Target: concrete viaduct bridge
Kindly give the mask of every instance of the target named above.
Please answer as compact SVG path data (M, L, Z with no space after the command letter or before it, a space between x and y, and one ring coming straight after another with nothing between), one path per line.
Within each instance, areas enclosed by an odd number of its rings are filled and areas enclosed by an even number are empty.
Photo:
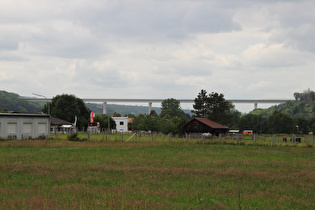
M81 99L86 102L99 103L103 103L103 114L107 114L107 109L106 107L108 102L115 103L148 103L149 108L148 113L150 113L152 109L152 105L153 103L157 103L161 104L161 102L166 99L111 99L107 98L103 99L99 98L95 98L83 99L85 98ZM257 109L258 103L260 104L262 103L275 104L284 103L288 101L292 101L294 100L286 99L225 99L228 101L232 102L233 104L238 103L247 103L254 104L254 109ZM23 97L23 99L30 101L44 101L48 102L52 100L48 98ZM194 99L175 99L179 101L180 101L181 105L183 103L194 104Z

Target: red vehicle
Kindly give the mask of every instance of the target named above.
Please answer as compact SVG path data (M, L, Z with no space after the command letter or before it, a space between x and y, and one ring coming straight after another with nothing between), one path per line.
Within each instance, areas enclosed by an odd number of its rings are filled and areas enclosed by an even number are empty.
M243 135L253 135L253 130L244 130L243 133Z

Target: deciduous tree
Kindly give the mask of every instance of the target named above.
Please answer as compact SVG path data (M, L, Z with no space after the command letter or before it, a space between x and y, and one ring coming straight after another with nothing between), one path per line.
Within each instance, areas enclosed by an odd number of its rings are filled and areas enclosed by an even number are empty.
M179 117L181 119L189 119L183 110L182 111L180 105L180 101L173 98L169 98L162 101L161 106L161 110L160 117L163 118L170 119L175 117Z
M77 125L79 129L82 129L87 126L89 120L89 116L91 111L85 106L85 104L82 99L78 98L74 95L62 94L63 95L58 95L54 97L49 105L51 114L53 116L73 123L76 115L78 119L77 124ZM47 112L47 110L43 110L43 112ZM43 108L47 108L47 106Z
M289 116L281 112L277 111L275 111L269 118L269 132L274 134L277 133L291 133L295 131L295 125L292 118Z

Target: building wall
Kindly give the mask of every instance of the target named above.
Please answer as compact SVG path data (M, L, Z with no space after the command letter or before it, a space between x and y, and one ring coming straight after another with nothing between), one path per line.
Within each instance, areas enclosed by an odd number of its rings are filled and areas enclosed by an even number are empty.
M213 131L213 129L196 120L193 120L185 126L185 131L188 133L212 133Z
M9 114L7 115L0 115L0 138L9 139L19 139L17 140L26 139L34 139L39 137L44 136L48 138L50 137L50 120L49 116L45 117L27 116L20 116L14 115L10 116Z
M111 118L115 121L116 125L116 130L119 132L127 132L128 130L128 117L113 117Z

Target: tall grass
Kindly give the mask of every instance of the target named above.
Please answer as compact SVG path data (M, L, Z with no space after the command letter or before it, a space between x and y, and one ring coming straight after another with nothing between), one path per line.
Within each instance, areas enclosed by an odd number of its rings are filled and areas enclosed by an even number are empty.
M152 141L151 137L141 137L140 141L134 139L127 142L119 141L119 137L114 135L108 137L106 142L101 135L91 135L90 141L82 142L71 142L66 140L66 136L61 136L57 139L44 141L0 141L0 209L92 209L100 208L111 209L128 209L132 208L141 209L202 209L206 208L223 209L315 209L315 157L314 148L308 147L293 147L254 145L249 146L238 144L226 144L218 142L212 143L208 140L190 140L166 137ZM78 137L85 138L83 133Z

